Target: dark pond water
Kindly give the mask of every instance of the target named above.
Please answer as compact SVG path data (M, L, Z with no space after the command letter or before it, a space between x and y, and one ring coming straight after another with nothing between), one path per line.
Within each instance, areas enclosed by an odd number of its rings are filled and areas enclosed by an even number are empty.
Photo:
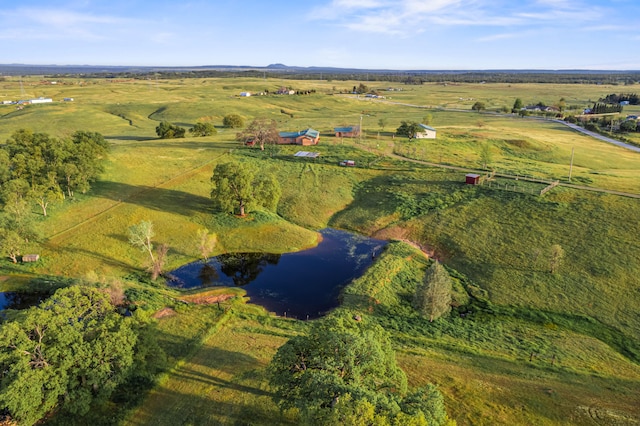
M170 274L175 278L168 283L172 286L187 289L191 288L217 286L241 286L246 290L251 302L263 306L268 310L277 314L302 319L319 317L338 305L338 297L342 288L354 279L362 275L366 269L374 260L372 254L379 253L387 242L333 229L320 230L323 240L317 247L304 251L279 255L275 254L238 253L221 255L211 259L206 263L199 261L181 267Z
M49 294L18 292L0 292L0 310L13 309L25 309L36 305L46 298Z

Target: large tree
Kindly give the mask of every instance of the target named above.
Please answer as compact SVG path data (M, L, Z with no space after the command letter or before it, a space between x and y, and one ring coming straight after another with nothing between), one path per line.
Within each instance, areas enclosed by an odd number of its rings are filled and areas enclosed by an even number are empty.
M137 224L133 225L128 228L129 242L133 245L149 255L148 269L151 274L151 279L155 281L162 273L162 272L168 251L168 246L165 244L161 244L157 249L155 257L154 254L154 250L153 239L155 235L152 222L143 220Z
M136 337L129 319L123 317L116 312L107 295L89 287L75 286L59 290L47 301L20 314L15 320L4 323L0 329L0 410L4 410L21 425L33 425L57 407L78 415L87 413L93 400L105 400L124 378L133 362L133 354Z
M247 211L261 207L271 210L275 210L281 194L280 185L274 176L268 173L260 172L250 164L233 161L219 164L215 168L211 179L212 185L211 196L217 207L221 210L229 212L236 212L243 217Z
M17 263L18 257L21 254L22 250L25 245L25 239L21 237L19 233L12 229L0 228L0 255L5 256L11 259L13 263Z
M265 144L276 144L279 139L279 135L276 121L272 119L260 118L256 118L242 131L236 134L236 140L240 141L244 143L251 141L260 146L261 150L264 150Z
M471 109L475 111L480 112L486 109L486 107L485 103L480 101L476 101L472 106L472 108Z
M514 102L514 104L512 110L513 113L518 113L524 106L523 102L520 98L516 98L516 99Z
M414 307L422 314L429 317L430 322L451 311L451 299L452 285L450 276L444 267L436 260L427 270L422 284L418 286L414 295Z
M421 129L419 123L413 122L402 121L400 126L397 128L396 133L401 136L407 136L410 142Z
M491 162L492 162L493 156L490 143L486 142L481 145L480 150L480 159L483 165L484 166L482 166L485 170Z
M447 418L441 394L431 387L407 395L407 380L403 371L398 367L388 334L378 325L368 325L350 320L335 317L314 323L308 335L295 336L281 347L273 358L269 367L270 383L274 390L274 398L281 408L298 408L302 414L302 420L310 424L443 424Z

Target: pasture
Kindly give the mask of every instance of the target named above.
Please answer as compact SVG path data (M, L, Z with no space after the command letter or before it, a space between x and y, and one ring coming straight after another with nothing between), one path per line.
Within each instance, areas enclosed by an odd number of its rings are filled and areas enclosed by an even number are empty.
M410 307L410 296L428 263L421 253L403 243L395 243L364 276L346 289L343 306L333 315L360 315L391 330L399 359L413 387L434 381L446 397L448 411L459 424L608 424L632 424L639 416L636 397L640 391L640 289L639 199L559 187L542 196L464 185L464 171L424 165L390 155L484 172L481 147L488 144L492 158L487 169L567 182L571 152L575 151L571 182L586 186L640 194L640 155L581 135L558 123L469 111L476 100L486 102L488 110L511 106L518 96L525 104L557 102L562 96L568 104L583 107L603 96L622 91L618 86L537 84L428 84L381 92L387 98L378 100L343 93L361 82L230 79L135 80L60 78L55 85L45 84L45 78L8 78L0 82L1 99L51 97L57 102L18 109L0 104L0 142L23 127L62 138L77 130L100 131L112 145L105 171L89 192L50 207L50 217L36 219L43 237L28 248L41 254L41 262L29 264L0 263L1 288L14 289L31 277L51 275L107 281L126 278L127 285L158 295L154 309L184 296L161 285L129 281L144 272L144 254L127 243L127 228L143 219L154 222L156 244L169 244L168 270L198 258L196 232L204 227L219 236L215 254L238 251L285 253L316 245L320 228L331 226L378 237L409 240L445 264L456 278L456 296L460 306L450 317L430 324L417 316ZM223 424L295 424L295 413L280 413L270 399L264 368L279 345L306 327L304 323L272 317L265 311L237 300L228 304L225 320L214 306L187 305L171 317L155 320L160 346L168 353L170 368L140 404L117 416L122 424L201 424L208 421ZM250 162L279 179L283 193L276 213L254 212L242 219L213 209L209 194L214 165L232 158ZM280 131L292 131L312 127L322 132L319 146L308 148L321 154L317 160L293 158L299 147L282 146L274 156L235 142L236 129L222 128L222 118L228 113L276 119ZM187 128L198 121L211 121L219 132L211 137L159 140L154 129L162 119ZM438 139L410 141L392 134L403 120L421 121L429 114ZM306 95L238 96L241 91L273 93L283 86L316 92ZM335 138L332 128L361 123L363 138ZM557 273L549 272L549 248L559 243L566 253ZM339 160L356 160L356 167L340 167ZM386 89L390 84L363 82L373 88ZM72 96L73 102L58 102Z

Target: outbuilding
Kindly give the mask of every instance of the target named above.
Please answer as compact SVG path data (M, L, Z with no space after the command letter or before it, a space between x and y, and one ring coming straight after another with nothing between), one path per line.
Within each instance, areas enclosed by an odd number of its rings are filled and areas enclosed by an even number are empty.
M418 124L420 128L420 130L419 131L415 133L415 138L418 139L435 139L436 137L436 133L437 133L435 128L428 126L424 124Z
M473 174L469 173L471 174L466 174L466 184L474 185L478 185L480 182L480 175L476 174Z
M358 137L360 134L360 127L358 126L349 126L347 127L338 127L334 128L335 136L338 137Z

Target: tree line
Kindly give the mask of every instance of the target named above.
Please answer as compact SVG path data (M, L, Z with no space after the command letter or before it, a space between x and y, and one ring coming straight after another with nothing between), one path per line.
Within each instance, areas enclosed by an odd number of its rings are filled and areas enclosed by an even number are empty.
M621 93L619 94L609 94L603 98L599 99L599 102L603 102L609 104L618 104L621 102L629 102L630 105L636 105L640 104L640 99L638 95L634 93L625 94Z
M590 113L593 114L621 113L623 109L622 105L618 104L608 104L604 103L596 102L591 109Z
M415 70L397 71L354 69L303 69L293 67L281 70L266 69L246 70L175 70L139 72L117 72L83 73L82 78L120 78L147 79L152 78L173 79L196 78L264 78L300 80L376 81L402 83L410 85L428 83L530 83L581 84L599 84L630 85L640 83L640 72L593 72L519 71L423 71ZM46 76L51 79L78 76L73 73L63 73Z

